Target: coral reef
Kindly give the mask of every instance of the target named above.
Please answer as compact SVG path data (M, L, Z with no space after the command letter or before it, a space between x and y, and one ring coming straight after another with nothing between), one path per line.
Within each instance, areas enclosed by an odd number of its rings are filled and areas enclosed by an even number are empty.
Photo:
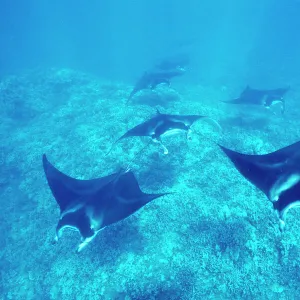
M229 89L203 86L178 87L177 92L160 87L153 95L163 95L159 103L153 103L145 94L137 95L135 103L125 105L131 87L121 83L106 82L79 72L65 69L30 70L22 75L5 78L0 83L1 144L0 151L1 238L0 242L1 270L0 293L4 299L128 299L293 299L299 294L300 278L300 235L300 211L292 210L288 215L286 232L280 234L277 217L266 197L240 175L218 148L216 141L234 149L250 153L267 153L296 141L300 133L299 113L288 109L295 99L287 99L287 113L276 117L269 111L250 112L218 101L231 97ZM130 217L100 232L92 243L79 256L73 252L80 236L69 230L56 245L52 244L59 213L59 209L48 188L41 164L41 157L44 152L59 169L72 176L84 179L100 177L127 165L136 173L144 192L174 192L174 194L155 200ZM113 142L128 129L155 113L155 104L162 112L207 115L219 121L223 129L222 135L217 134L209 124L198 122L193 126L192 140L187 141L184 135L168 137L164 141L170 152L166 157L158 145L139 138L122 141L114 146L110 155L105 156Z

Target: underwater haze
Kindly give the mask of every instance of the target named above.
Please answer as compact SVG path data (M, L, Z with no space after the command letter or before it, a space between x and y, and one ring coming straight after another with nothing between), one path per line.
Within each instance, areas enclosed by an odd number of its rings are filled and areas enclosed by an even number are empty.
M169 299L300 299L300 209L290 209L287 214L276 207L276 201L290 189L287 208L298 204L300 170L298 152L284 151L266 164L263 156L298 142L300 134L300 0L186 0L88 0L1 0L0 7L0 249L0 299L42 299L122 299L126 300ZM257 158L257 173L248 164L245 172L219 145ZM158 195L136 207L145 197L144 193ZM42 161L43 153L59 172L53 171L52 166ZM136 179L125 180L130 168ZM264 184L272 182L273 186L266 190ZM108 181L100 179L113 173Z
M226 77L238 77L255 79L259 71L272 76L273 81L282 74L295 74L300 64L297 56L300 46L298 31L300 21L298 17L299 0L227 1L181 1L161 0L144 1L92 0L87 3L83 1L45 1L2 0L0 13L1 31L0 39L1 43L1 74L8 74L24 68L61 66L78 69L104 77L128 81L154 61L167 53L180 51L179 47L187 47L194 60L193 69L194 81L204 79L209 81Z

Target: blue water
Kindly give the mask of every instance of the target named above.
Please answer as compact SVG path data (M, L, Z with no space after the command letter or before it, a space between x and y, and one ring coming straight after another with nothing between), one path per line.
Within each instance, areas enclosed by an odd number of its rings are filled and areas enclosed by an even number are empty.
M299 25L299 1L293 1L209 1L161 1L92 1L88 3L77 1L12 1L4 0L1 4L1 38L1 75L36 66L67 67L78 69L108 78L127 80L132 78L156 59L168 52L175 51L179 44L187 44L194 58L193 69L194 81L209 77L213 81L217 77L228 76L233 72L243 78L255 80L258 74L273 74L273 81L284 72L288 79L299 67L298 54L300 45L297 36Z
M285 234L280 233L277 216L266 196L241 176L217 146L217 142L235 150L252 154L268 153L298 141L300 133L299 88L300 84L300 0L229 1L131 0L53 0L1 0L0 7L0 230L0 299L299 299L300 213L296 209L289 212ZM128 218L101 231L81 254L74 253L79 241L79 234L66 230L58 244L52 244L60 210L45 180L41 158L44 152L60 171L75 178L86 179L102 177L129 166L136 175L143 191L150 193L175 192L170 195L155 200ZM209 123L195 123L190 141L183 135L167 137L162 141L170 153L165 156L160 146L143 138L133 138L114 145L109 155L105 155L117 139L129 129L155 115L156 108L167 114L198 114L211 117L221 125L222 133ZM129 103L127 98L140 77L162 60L184 54L189 60L184 75L171 78L170 86L165 83L139 91ZM236 98L247 85L259 89L290 88L286 96L286 110L283 114L255 106L231 106L220 102Z

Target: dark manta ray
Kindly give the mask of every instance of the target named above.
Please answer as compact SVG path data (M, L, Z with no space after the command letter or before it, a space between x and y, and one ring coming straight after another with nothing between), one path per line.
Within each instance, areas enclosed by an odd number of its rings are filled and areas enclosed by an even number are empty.
M268 154L262 155L252 155L242 154L228 149L224 147L220 146L224 153L228 156L240 173L259 189L264 192L269 199L273 204L274 209L278 212L280 220L281 229L284 227L286 214L290 208L300 205L300 141L291 145Z
M235 104L247 104L264 106L264 107L268 108L272 107L272 105L279 103L280 103L281 107L281 112L283 113L285 109L285 105L284 96L288 90L288 88L281 88L269 90L265 90L253 89L248 86L247 86L238 98L230 101L226 101L226 103Z
M156 86L162 83L166 83L166 84L170 85L170 80L174 77L182 75L185 73L185 69L180 67L176 67L178 68L170 69L165 69L155 68L152 70L146 71L140 78L137 82L132 91L127 101L128 102L135 94L144 89L152 89L156 88Z
M105 227L124 219L151 201L166 194L147 194L142 192L134 175L131 171L122 171L100 178L89 180L79 180L68 176L56 169L47 159L45 155L43 157L43 165L47 180L52 193L60 207L60 218L56 230L56 241L61 236L62 232L65 228L71 228L77 230L81 234L82 240L76 251L79 252L94 238L99 231Z
M128 137L139 136L146 136L150 137L154 141L160 143L164 150L164 154L168 154L167 148L162 144L161 137L182 131L187 131L187 138L190 132L190 128L194 122L198 120L203 118L211 120L219 127L217 123L211 119L205 116L195 115L176 115L162 114L157 110L156 115L150 119L136 126L129 130L116 141L115 143L123 139Z

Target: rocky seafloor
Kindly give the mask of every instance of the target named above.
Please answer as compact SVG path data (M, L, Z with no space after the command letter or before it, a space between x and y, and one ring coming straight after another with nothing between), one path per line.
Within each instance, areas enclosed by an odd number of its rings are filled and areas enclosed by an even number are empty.
M8 76L0 81L0 169L1 235L0 241L1 273L0 299L213 299L296 299L300 292L300 210L294 209L289 212L285 231L280 233L278 218L266 196L240 175L219 148L216 142L241 152L262 154L276 150L299 140L300 128L299 91L291 89L286 98L287 110L283 116L266 110L233 106L220 102L240 93L227 87L188 85L168 88L160 85L155 91L144 91L126 105L126 101L132 87L124 83L110 82L68 69L29 70L18 76ZM75 249L79 242L78 232L66 231L58 243L52 243L59 214L59 208L49 189L43 172L41 158L45 152L50 161L63 172L76 178L87 179L104 176L128 165L136 175L143 191L151 193L170 192L174 193L155 200L128 218L101 231L89 246L77 256ZM110 153L106 155L114 141L128 129L154 115L156 107L163 113L178 114L198 114L210 116L220 123L223 132L217 132L211 124L199 121L193 125L192 139L187 141L184 134L165 138L164 142L170 153L165 156L159 145L149 142L147 138L131 138L116 144Z

